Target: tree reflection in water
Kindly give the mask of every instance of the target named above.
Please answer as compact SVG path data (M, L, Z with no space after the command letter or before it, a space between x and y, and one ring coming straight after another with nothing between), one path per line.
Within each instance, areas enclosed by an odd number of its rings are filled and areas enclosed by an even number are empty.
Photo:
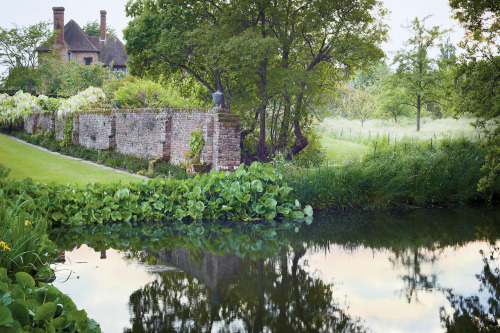
M303 264L306 250L312 252L329 251L331 247L340 244L347 252L363 247L386 253L395 270L405 269L399 277L405 284L400 294L409 302L418 302L422 292L442 293L447 297L454 311L449 314L441 307L439 314L443 326L450 332L487 332L500 331L499 319L500 275L498 264L499 250L495 246L483 254L484 269L477 276L482 288L472 296L459 295L455 290L439 286L436 276L428 267L441 258L444 250L450 247L459 247L477 240L477 228L491 231L490 240L500 239L500 210L443 209L435 211L416 210L408 213L386 212L316 215L314 223L309 226L302 225L299 232L293 232L295 224L283 231L283 224L270 226L253 224L226 226L216 223L167 226L163 224L126 224L54 230L54 237L60 249L67 250L85 243L99 251L113 248L121 251L132 261L139 260L149 265L176 267L182 270L157 273L158 279L133 293L129 299L132 326L123 332L165 332L169 331L218 332L236 331L255 332L360 332L365 330L360 319L348 316L347 309L342 310L333 295L334 285L318 277ZM482 297L488 293L487 302Z
M490 247L487 252L481 250L481 254L483 258L484 266L482 272L476 276L480 283L478 294L487 293L487 307L483 300L477 295L465 296L454 293L452 289L446 289L444 291L454 311L451 315L446 312L444 308L440 308L440 318L448 332L500 332L500 306L499 302L500 298L500 272L499 263L500 253L498 245L490 243Z
M419 302L419 290L429 291L436 288L437 280L436 274L427 275L422 270L422 265L425 263L433 263L439 258L439 254L442 253L443 249L436 249L414 248L409 248L396 251L391 255L389 255L389 261L393 264L394 268L402 267L406 270L406 274L400 276L405 285L404 289L399 292L406 297L408 304L412 301Z
M223 265L225 260L234 261L234 257L230 255L224 257L216 256L204 251L201 260L195 265L190 264L186 267L180 267L185 272L163 272L157 280L131 294L129 305L132 316L132 328L123 330L128 333L181 331L204 332L234 332L238 331L251 332L365 332L360 320L350 317L340 309L333 299L333 284L326 284L321 280L312 276L302 269L299 261L305 253L305 248L298 247L281 253L271 259L258 259L238 258L238 266L232 263ZM231 271L218 273L219 278L213 288L209 287L214 275L208 276L209 284L205 283L202 272L208 259L212 265L228 267ZM163 259L177 257L172 252L178 250L169 250L154 254Z

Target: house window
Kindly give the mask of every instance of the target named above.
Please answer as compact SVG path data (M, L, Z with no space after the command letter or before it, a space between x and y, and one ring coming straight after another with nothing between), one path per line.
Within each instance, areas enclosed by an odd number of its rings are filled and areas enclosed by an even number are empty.
M84 58L85 62L85 65L91 65L92 63L92 58Z

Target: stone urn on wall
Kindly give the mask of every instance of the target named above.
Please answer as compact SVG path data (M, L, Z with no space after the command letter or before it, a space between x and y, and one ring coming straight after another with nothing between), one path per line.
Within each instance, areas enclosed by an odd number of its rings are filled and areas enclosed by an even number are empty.
M224 102L224 95L222 92L218 91L214 93L213 94L213 100L216 105L215 109L221 109L221 106Z

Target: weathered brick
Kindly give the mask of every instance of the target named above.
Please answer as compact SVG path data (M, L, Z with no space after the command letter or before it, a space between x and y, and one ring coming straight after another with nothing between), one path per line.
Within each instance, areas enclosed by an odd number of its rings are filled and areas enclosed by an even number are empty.
M201 129L205 142L200 158L203 163L207 163L218 170L235 170L239 165L241 160L240 139L240 126L239 117L219 109L199 110L151 109L138 109L134 110L117 110L101 112L79 112L74 116L73 131L73 142L80 144L88 148L105 149L114 149L125 154L151 159L161 159L168 160L173 164L185 163L188 150L191 132ZM42 120L41 127L50 130L54 129L58 140L62 140L62 129L65 119ZM32 133L37 129L36 125L40 123L37 115L33 114L26 119L24 127L26 131Z

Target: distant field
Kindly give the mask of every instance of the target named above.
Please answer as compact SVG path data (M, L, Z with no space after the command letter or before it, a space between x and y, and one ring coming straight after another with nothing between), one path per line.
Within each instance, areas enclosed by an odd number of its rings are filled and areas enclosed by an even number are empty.
M365 145L342 140L334 139L328 136L323 136L321 140L321 144L326 150L326 161L330 163L336 164L343 163L347 161L355 160L359 160L369 151L369 147Z
M126 183L133 181L139 181L142 179L132 175L128 175L105 169L86 163L47 152L17 141L4 135L0 135L0 163L11 170L9 177L15 179L31 178L37 182L63 184L74 183L83 184L90 182L110 183L119 180Z
M327 136L332 138L367 144L376 137L380 138L389 136L389 141L397 140L418 138L421 139L433 139L465 137L476 140L481 136L480 132L470 125L473 119L467 118L456 119L448 118L441 119L421 118L421 130L416 132L416 119L401 117L396 124L393 120L385 120L375 119L366 121L362 126L360 120L350 120L343 118L327 118L318 126L323 137Z

